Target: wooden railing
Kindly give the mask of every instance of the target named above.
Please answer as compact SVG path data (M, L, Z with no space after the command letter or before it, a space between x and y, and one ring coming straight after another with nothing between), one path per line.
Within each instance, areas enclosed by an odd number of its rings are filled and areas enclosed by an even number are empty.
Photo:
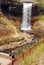
M34 50L36 47L40 45L39 43L38 44L36 44L33 46L24 51L23 53L18 56L18 57L15 58L12 60L12 65L29 65L29 56ZM26 61L25 60L26 60ZM25 61L25 62L24 62Z

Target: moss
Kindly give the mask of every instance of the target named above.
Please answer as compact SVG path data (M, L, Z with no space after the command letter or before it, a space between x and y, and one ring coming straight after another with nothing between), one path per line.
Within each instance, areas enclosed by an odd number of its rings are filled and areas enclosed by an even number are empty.
M44 21L44 15L41 15L39 18L40 21L41 19L43 23Z

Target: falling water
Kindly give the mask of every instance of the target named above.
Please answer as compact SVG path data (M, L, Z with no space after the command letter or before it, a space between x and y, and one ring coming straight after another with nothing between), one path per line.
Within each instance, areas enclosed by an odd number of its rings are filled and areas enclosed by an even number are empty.
M31 30L31 17L32 7L32 3L23 3L23 20L21 26L21 30Z

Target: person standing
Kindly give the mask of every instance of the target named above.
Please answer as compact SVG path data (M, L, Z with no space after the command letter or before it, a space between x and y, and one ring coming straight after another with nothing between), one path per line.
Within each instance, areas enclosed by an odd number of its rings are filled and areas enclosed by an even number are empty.
M10 56L12 57L12 65L14 65L15 53L14 51L11 51L9 55Z

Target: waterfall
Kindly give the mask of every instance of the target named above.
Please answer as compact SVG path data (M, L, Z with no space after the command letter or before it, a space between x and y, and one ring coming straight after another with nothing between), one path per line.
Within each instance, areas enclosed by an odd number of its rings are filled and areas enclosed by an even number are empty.
M32 3L23 3L23 18L21 26L21 30L31 30L31 19L32 7Z

